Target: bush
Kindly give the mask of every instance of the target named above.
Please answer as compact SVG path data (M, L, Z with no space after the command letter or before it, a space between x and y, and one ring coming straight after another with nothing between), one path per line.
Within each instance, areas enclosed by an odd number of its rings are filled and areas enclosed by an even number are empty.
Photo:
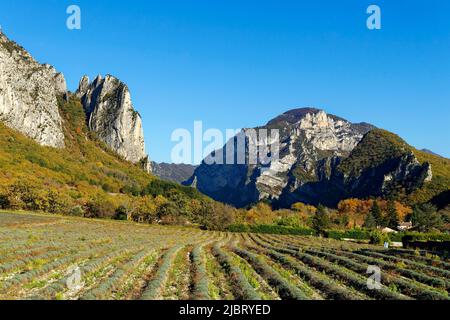
M327 237L330 238L340 240L345 238L350 239L362 240L366 240L370 239L370 232L366 230L362 229L354 229L350 230L343 231L337 230L328 230L326 233Z
M121 192L122 193L134 196L140 196L142 192L141 187L135 184L131 184L133 185L127 185L125 186L120 190Z
M18 181L8 187L8 197L11 209L17 209L38 210L40 209L38 203L39 203L38 199L37 192L36 193L37 188L29 183L21 181Z
M78 205L73 207L69 210L69 215L79 217L83 217L85 212L81 206Z
M99 197L98 197L88 201L85 206L85 217L90 218L112 218L114 217L116 212L116 208L114 206L109 200Z
M284 217L280 218L280 220L275 223L280 226L299 228L297 227L302 227L302 221L299 216L287 216L289 217Z
M386 242L390 243L391 242L388 234L383 233L379 231L372 231L370 234L370 243L373 244L383 244Z
M215 203L205 203L201 215L203 217L201 222L206 229L211 230L225 230L231 226L235 219L234 212L233 208L226 205Z
M402 240L411 241L450 241L450 234L444 233L423 233L411 232L403 235Z
M397 232L399 233L392 233L388 234L389 237L391 241L396 242L401 242L403 237L406 234L402 232Z
M124 221L128 219L128 211L126 207L122 205L116 209L114 219L117 220L122 220Z
M101 187L102 187L102 188L105 192L109 193L114 191L113 187L107 183L103 183Z
M6 209L10 208L10 202L8 196L3 194L0 194L0 209Z
M68 206L69 208L68 200L64 198L68 197L66 196L51 190L48 193L45 200L45 207L40 208L44 211L55 214L65 214L69 211Z

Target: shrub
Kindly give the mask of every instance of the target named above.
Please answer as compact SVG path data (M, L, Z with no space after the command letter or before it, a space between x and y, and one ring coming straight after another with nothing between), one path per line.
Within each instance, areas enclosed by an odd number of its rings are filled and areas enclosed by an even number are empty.
M372 231L370 234L370 243L373 244L383 244L386 242L390 243L390 240L389 235L376 230L377 231Z
M106 199L107 198L98 197L90 200L86 203L85 207L85 217L90 218L112 218L115 216L116 210L113 203Z
M35 210L39 210L38 205L36 200L37 200L36 188L27 182L21 181L17 181L8 187L8 196L11 207L11 209L22 209Z
M117 220L127 220L128 218L128 212L126 207L122 205L116 209L114 219Z
M122 193L134 196L138 196L141 195L142 191L140 187L138 185L134 184L130 185L127 185L125 186L120 190Z
M0 194L0 209L6 209L10 208L10 202L8 196L3 194Z
M279 218L281 219L277 221L276 224L281 226L292 227L296 228L297 227L302 227L302 222L299 216L289 216L285 217Z
M350 239L362 240L366 240L370 239L370 232L366 230L360 229L354 229L350 230L343 231L337 230L328 230L327 233L327 237L330 238L340 240L345 238Z
M66 198L66 196L52 190L50 190L47 195L46 202L46 207L43 207L42 210L50 213L57 214L65 214L69 212L68 206L69 208L68 200L64 198Z
M69 210L69 215L79 217L83 217L85 212L81 206L78 205L73 207Z
M202 218L201 222L206 229L211 230L225 230L231 226L235 219L233 208L226 205L215 203L210 203L205 203L201 213Z
M450 234L444 233L426 233L408 232L401 238L405 240L406 241L450 241Z

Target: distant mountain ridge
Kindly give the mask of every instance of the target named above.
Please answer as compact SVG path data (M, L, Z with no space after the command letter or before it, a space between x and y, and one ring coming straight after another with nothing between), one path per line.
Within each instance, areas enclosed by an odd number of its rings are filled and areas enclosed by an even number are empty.
M152 162L151 166L152 168L152 173L156 176L164 180L180 183L180 184L184 182L190 178L193 174L195 170L198 166L191 165L187 164L178 164L160 163Z
M428 149L423 149L420 151L422 151L429 154L444 158L443 156L432 151Z

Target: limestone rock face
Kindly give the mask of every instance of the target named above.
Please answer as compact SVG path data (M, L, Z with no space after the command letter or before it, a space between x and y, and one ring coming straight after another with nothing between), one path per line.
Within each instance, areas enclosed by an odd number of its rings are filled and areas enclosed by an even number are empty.
M19 131L42 145L59 148L64 147L64 135L62 127L62 119L59 111L57 97L66 93L66 82L63 75L47 64L42 65L33 59L31 55L0 32L0 120L10 127Z
M348 155L361 140L370 126L366 124L354 124L320 110L308 108L287 112L293 114L298 113L297 118L290 122L285 122L282 117L269 123L269 127L276 127L281 125L285 135L281 137L282 147L282 155L279 160L272 161L269 167L264 169L261 174L256 180L256 185L259 191L260 199L268 198L279 198L286 187L298 186L313 179L320 179L323 172L321 170L323 166L330 163L331 159Z
M433 176L432 169L431 165L427 163L422 165L419 162L413 153L409 153L398 159L398 162L392 171L384 175L384 179L383 184L381 190L387 190L391 188L400 182L407 188L414 189L415 185L414 184L418 182L420 183L429 182L431 181Z
M81 79L78 89L76 93L81 100L87 116L88 125L90 130L97 133L99 139L106 143L106 145L126 160L135 163L139 163L145 171L151 172L151 164L145 150L144 136L141 117L138 112L134 109L128 87L123 82L112 76L108 75L104 78L98 76L91 84L86 76Z

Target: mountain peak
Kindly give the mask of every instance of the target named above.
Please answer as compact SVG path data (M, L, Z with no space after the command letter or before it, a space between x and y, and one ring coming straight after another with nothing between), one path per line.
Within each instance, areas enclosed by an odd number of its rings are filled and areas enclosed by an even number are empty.
M89 79L86 75L80 80L80 84L76 94L81 100L87 116L88 124L90 130L97 133L98 137L110 147L114 151L127 160L133 163L141 163L146 171L151 171L151 165L145 150L145 146L142 120L139 114L134 108L131 100L131 96L127 85L112 75L106 75L104 78L99 74L92 83L89 83Z
M292 109L280 115L268 122L268 126L280 123L286 123L291 124L296 123L298 122L308 114L316 114L322 111L324 111L323 110L312 107L303 107L305 108L300 108Z
M425 149L420 150L428 154L436 156L443 158L444 158L444 157L436 153L431 150L425 148Z

